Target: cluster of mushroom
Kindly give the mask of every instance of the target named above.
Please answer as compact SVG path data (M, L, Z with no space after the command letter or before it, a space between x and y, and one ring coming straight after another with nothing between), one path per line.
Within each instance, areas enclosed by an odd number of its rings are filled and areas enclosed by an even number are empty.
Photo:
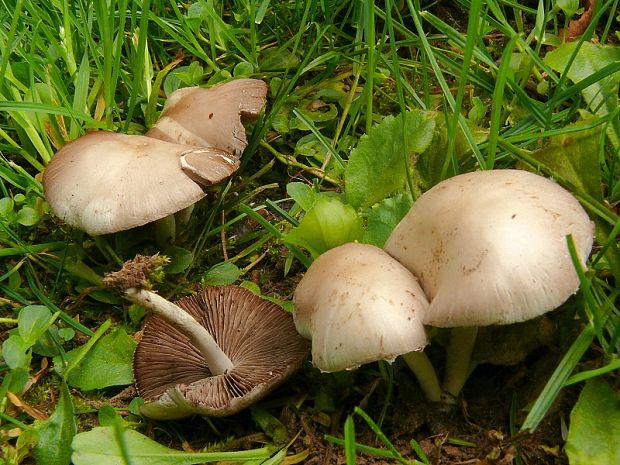
M66 145L55 154L45 171L43 181L46 197L54 213L68 224L94 235L109 234L157 221L163 231L162 244L174 235L174 214L183 214L205 195L202 187L220 182L238 170L242 153L247 145L244 121L256 119L265 104L267 87L263 80L239 79L208 89L194 87L177 90L169 97L158 123L144 135L128 135L102 131L92 132ZM107 275L103 283L152 313L134 355L134 374L138 392L145 400L141 413L154 419L175 419L194 414L221 416L233 414L264 396L298 368L308 355L309 343L296 332L291 315L278 306L236 285L211 287L173 303L149 290L147 275L162 262L159 257L138 256L125 263L122 270Z
M54 213L68 224L94 235L108 234L144 225L158 220L164 225L162 243L171 238L174 228L174 214L190 208L205 195L202 186L218 183L233 174L239 168L239 159L247 144L244 121L256 119L265 104L267 87L263 81L254 79L238 79L207 89L197 87L183 88L175 91L168 99L158 122L144 135L128 135L103 131L92 132L69 143L56 153L44 172L43 181L46 197Z
M567 246L567 236L572 236L581 264L585 265L593 244L593 226L587 214L575 198L555 182L528 172L508 169L467 173L441 182L421 196L391 234L382 250L374 246L354 243L344 245L326 252L311 265L295 292L295 325L302 335L312 340L313 363L324 372L350 369L374 360L393 360L401 354L417 377L427 398L432 401L448 400L459 394L470 372L472 351L479 326L508 324L528 320L556 308L577 291L580 283ZM427 341L424 325L452 328L442 384L423 350Z

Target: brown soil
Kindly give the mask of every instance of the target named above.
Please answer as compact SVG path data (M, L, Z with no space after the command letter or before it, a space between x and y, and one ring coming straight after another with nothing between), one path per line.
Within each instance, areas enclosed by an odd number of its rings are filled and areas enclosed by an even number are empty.
M332 465L345 464L344 448L325 439L326 434L342 439L344 420L359 405L373 420L378 421L387 401L381 430L406 460L417 459L410 445L412 438L419 443L433 465L498 465L520 463L513 461L518 457L523 465L564 465L568 463L562 448L561 421L566 420L576 399L576 390L566 389L557 400L552 410L534 434L510 434L510 410L515 411L517 426L525 419L524 406L533 401L557 363L559 351L543 348L530 355L524 362L512 367L481 365L473 373L458 404L451 409L427 404L407 367L398 361L393 365L394 381L392 395L388 398L388 382L381 376L376 364L365 366L355 372L335 374L321 374L309 364L260 405L286 425L289 438L296 438L288 449L288 455L298 454L303 464ZM151 422L146 433L170 447L198 450L222 442L231 449L259 447L271 441L254 422L249 410L232 417L210 420L209 425L199 418L169 423ZM382 449L386 448L359 415L354 416L357 443ZM355 458L358 464L398 463L394 460L361 453ZM184 437L187 442L180 444L176 438Z

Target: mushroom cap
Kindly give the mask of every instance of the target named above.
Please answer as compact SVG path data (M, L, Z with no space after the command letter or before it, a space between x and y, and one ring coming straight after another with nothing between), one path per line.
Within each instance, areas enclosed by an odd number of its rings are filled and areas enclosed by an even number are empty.
M295 290L294 299L295 305L294 320L296 328L303 336L312 340L312 357L314 365L323 371L331 372L355 368L362 364L378 360L392 361L399 355L421 349L428 343L422 322L428 303L415 277L403 266L378 247L367 244L348 243L332 249L319 256L311 265Z
M566 236L572 234L582 265L587 259L593 243L593 224L577 200L567 191L553 181L525 171L513 170L495 170L474 172L456 176L439 183L420 197L387 240L384 249L418 277L431 303L423 323L439 327L478 326L519 322L538 316L557 307L578 289L579 281L568 251Z
M263 81L255 79L236 79L210 88L190 87L179 89L173 92L167 100L158 122L147 132L147 136L171 142L188 145L217 147L239 157L247 145L246 132L243 124L243 120L255 120L266 103L267 86Z
M239 161L218 149L178 145L144 136L98 131L86 135L66 145L56 153L44 172L43 181L46 197L54 213L68 224L94 235L107 234L143 225L179 211L195 203L205 195L201 187L191 179L200 180L202 184L216 183L231 175L239 166Z
M265 300L246 289L236 286L218 286L207 288L195 295L180 299L175 303L189 313L211 333L218 344L236 366L224 374L213 376L200 353L186 336L156 316L151 316L144 330L142 338L135 351L133 364L137 391L145 401L142 410L143 415L156 419L176 419L195 414L210 416L225 416L234 414L263 397L301 366L309 351L309 343L296 332L291 315L275 304Z

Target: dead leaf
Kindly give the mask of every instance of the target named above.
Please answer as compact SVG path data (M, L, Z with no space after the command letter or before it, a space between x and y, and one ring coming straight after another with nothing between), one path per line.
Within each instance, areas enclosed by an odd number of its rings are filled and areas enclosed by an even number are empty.
M580 18L576 20L571 20L567 28L560 31L560 37L564 43L575 40L584 33L591 21L596 4L596 0L585 0L585 9Z
M33 418L39 420L47 420L48 416L44 413L24 402L18 397L10 391L7 391L6 396L13 405L27 414Z
M49 367L49 363L47 357L43 357L41 360L41 366L40 370L31 377L30 377L22 391L22 395L25 393L44 376L47 372Z

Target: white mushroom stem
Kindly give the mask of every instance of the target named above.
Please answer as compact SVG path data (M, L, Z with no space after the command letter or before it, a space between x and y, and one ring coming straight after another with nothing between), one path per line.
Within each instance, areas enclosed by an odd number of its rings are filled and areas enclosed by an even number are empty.
M456 327L451 329L450 340L447 350L446 357L446 367L442 387L444 391L455 397L458 396L468 377L471 371L471 358L477 337L478 327Z
M158 244L163 248L170 246L176 239L176 225L175 214L172 214L165 217L159 219L154 222L155 230L155 237Z
M173 326L190 339L190 340L200 352L204 358L212 374L217 375L223 374L232 369L234 365L227 355L223 352L216 342L211 334L188 313L178 306L155 293L147 290L134 288L133 287L125 290L126 297L134 303L142 306L149 310Z
M402 356L405 361L416 377L420 386L428 400L432 402L438 402L441 400L442 390L434 368L428 357L424 351L413 351L402 355Z

